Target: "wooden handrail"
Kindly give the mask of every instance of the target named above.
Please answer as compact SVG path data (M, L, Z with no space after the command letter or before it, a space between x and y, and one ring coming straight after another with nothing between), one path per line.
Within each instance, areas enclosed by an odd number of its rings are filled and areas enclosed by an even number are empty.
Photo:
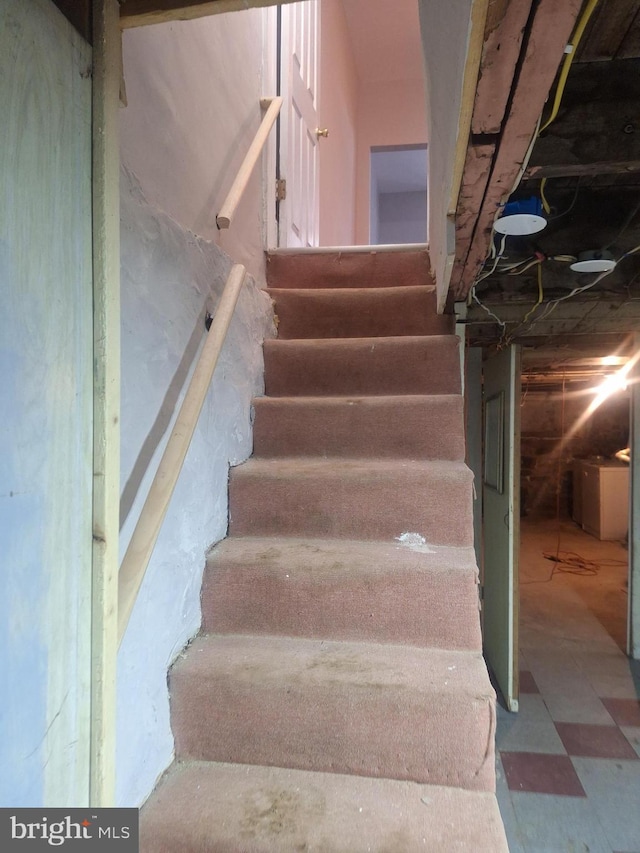
M245 190L272 127L280 111L283 99L279 97L261 99L261 106L267 110L264 117L230 190L216 218L217 227L221 230L229 228L239 202Z
M174 426L120 568L118 590L118 645L122 641L139 590L188 449L218 360L246 273L244 266L237 264L232 267L207 337Z

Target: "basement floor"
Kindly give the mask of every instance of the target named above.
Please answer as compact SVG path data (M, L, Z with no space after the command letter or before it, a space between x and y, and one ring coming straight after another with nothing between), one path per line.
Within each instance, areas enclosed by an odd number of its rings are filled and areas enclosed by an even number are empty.
M620 543L598 541L570 521L522 522L521 537L520 578L520 711L512 715L499 706L497 734L497 782L498 798L511 853L544 853L564 851L591 853L640 853L640 662L630 661L623 652L626 640L627 577L627 549ZM595 573L566 573L567 566L546 559L542 552L556 553L558 546L596 564Z

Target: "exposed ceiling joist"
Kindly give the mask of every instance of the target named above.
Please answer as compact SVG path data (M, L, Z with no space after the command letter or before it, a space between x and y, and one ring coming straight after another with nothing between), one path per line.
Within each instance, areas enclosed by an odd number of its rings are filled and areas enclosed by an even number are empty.
M529 166L524 172L523 180L547 178L576 177L592 177L600 175L619 175L640 172L640 160L626 160L624 161L601 161L577 164L573 163L565 163Z
M479 212L474 233L466 252L464 246L460 246L459 259L450 282L458 299L466 296L487 255L494 218L497 210L508 197L512 190L532 139L541 113L581 7L581 0L568 0L560 4L555 0L540 0L523 45L524 55L511 94L511 101L498 146L484 197L474 197L470 203L471 211ZM465 213L459 206L458 217Z
M487 22L471 125L471 133L476 134L496 134L500 132L504 118L514 75L521 50L523 35L532 5L532 0L514 0L505 4L505 0L491 0L487 15Z

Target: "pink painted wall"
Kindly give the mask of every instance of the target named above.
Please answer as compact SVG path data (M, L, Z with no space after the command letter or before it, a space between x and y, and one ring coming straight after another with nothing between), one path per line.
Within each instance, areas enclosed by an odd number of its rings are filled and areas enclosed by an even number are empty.
M319 108L318 112L320 125L329 129L329 136L319 142L319 196L320 214L319 240L321 246L350 245L355 242L355 221L356 131L358 88L358 78L350 42L342 0L322 0L320 41L322 54L320 69Z
M365 245L369 243L370 177L370 150L375 146L422 144L427 142L427 125L425 87L423 79L399 79L384 82L378 81L361 81L358 108L357 133L356 206L356 244ZM423 241L428 241L426 232Z

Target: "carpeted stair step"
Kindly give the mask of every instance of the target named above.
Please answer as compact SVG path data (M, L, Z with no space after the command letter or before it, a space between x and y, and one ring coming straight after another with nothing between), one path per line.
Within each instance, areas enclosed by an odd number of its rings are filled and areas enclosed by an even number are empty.
M454 315L436 314L436 295L433 287L399 287L390 288L298 289L269 289L278 323L278 338L283 339L334 338L355 337L383 337L409 335L440 335L454 333Z
M337 249L318 252L277 250L267 254L267 285L272 288L322 288L415 286L434 285L428 253L425 247L407 247L405 251L385 252L374 249L359 251Z
M353 397L260 397L253 400L255 415L253 431L255 457L301 456L370 457L388 458L464 460L463 401L461 395L424 395Z
M471 488L473 475L464 463L439 461L316 459L300 457L277 459L252 459L231 470L229 492L230 536L268 535L393 541L403 533L418 533L429 544L467 546L472 544Z
M214 548L208 557L202 593L203 631L212 633L261 634L400 644L481 652L476 561L473 548L429 547L416 544L303 539L230 537Z
M495 780L494 760L495 700L481 653L416 648L402 645L322 641L298 638L230 635L210 635L197 638L173 667L170 676L171 712L177 758L181 760L205 760L273 766L424 782L476 790L494 790Z
M269 396L332 396L353 395L460 394L459 340L455 335L441 336L408 336L404 337L292 340L269 340L264 343L265 377L265 393Z
M365 853L369 851L400 851L407 853L480 853L509 853L495 795L487 793L384 779L361 778L255 766L197 762L173 766L141 813L141 853L294 853Z

